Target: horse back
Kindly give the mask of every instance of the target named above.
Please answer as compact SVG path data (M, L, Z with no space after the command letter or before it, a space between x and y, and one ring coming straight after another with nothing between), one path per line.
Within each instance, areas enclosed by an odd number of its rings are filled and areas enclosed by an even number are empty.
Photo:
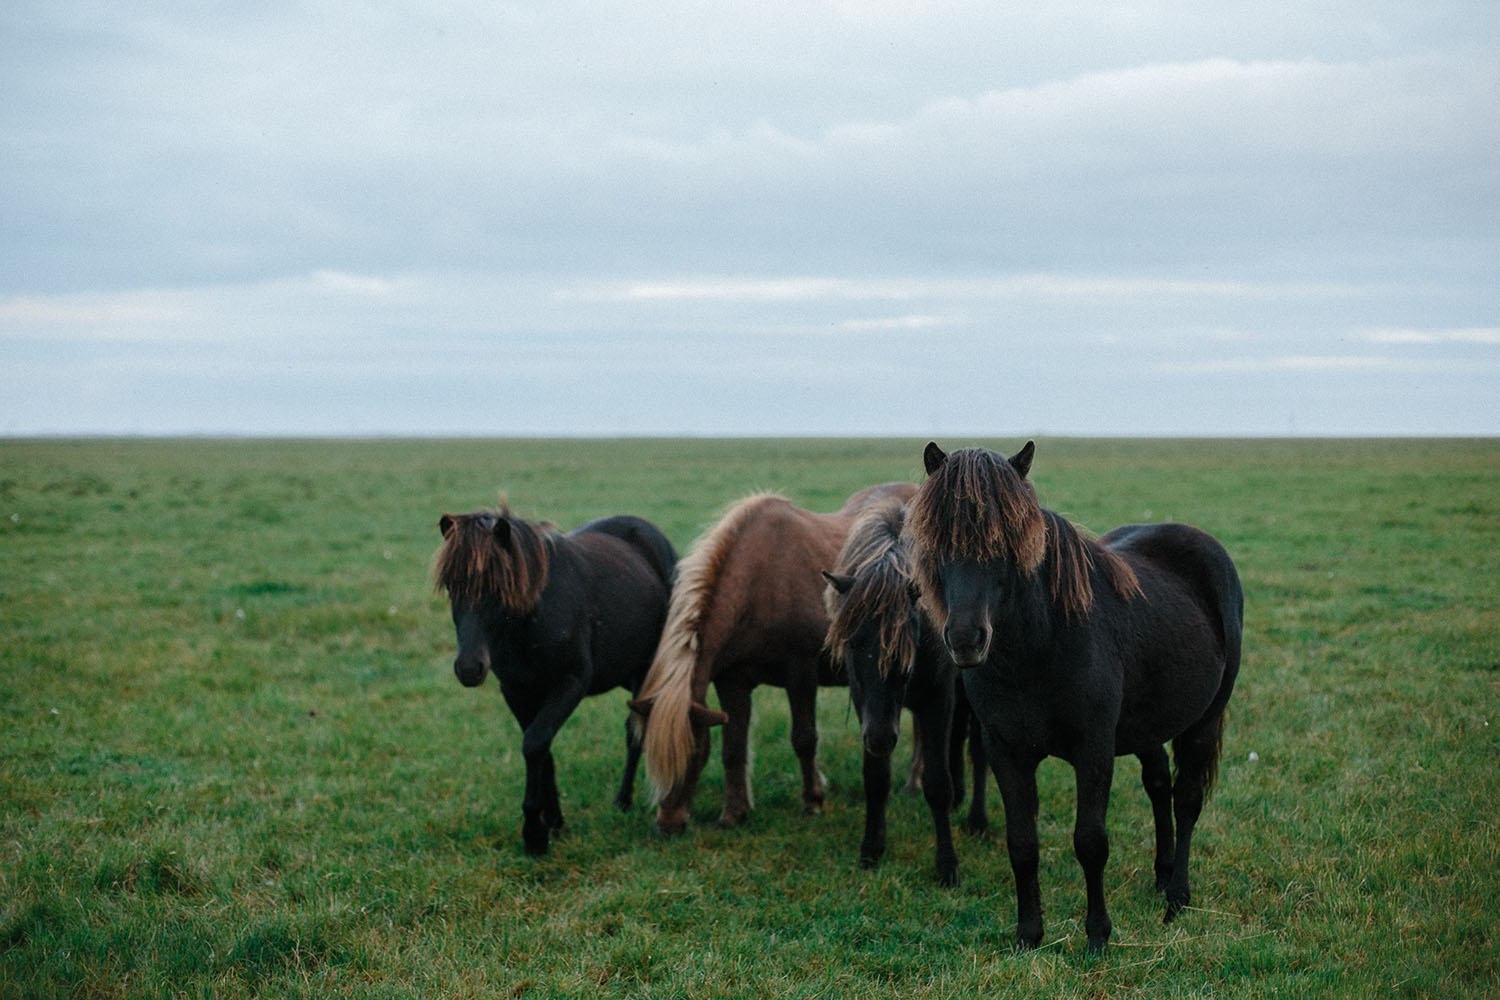
M591 694L622 685L635 687L648 668L665 619L674 554L664 536L656 544L650 540L661 533L648 522L634 517L611 517L582 526L557 540L547 587L538 606L538 628L554 634L587 635L594 673Z
M908 502L918 489L917 485L905 482L886 482L867 487L851 495L838 513L842 515L853 516L872 504L894 499L901 503Z
M662 582L670 586L677 559L677 555L671 543L659 528L645 519L628 515L617 515L597 519L580 526L569 534L576 536L591 532L613 536L636 548L646 559Z
M1115 606L1121 627L1119 644L1127 650L1121 739L1125 742L1161 742L1163 735L1151 732L1153 720L1161 721L1164 729L1177 728L1167 717L1185 713L1199 719L1220 713L1229 699L1239 669L1243 623L1243 592L1235 566L1224 547L1208 533L1186 524L1127 525L1105 534L1099 541L1122 557L1137 575L1143 594ZM1130 720L1136 720L1143 731L1132 735Z
M1143 568L1159 579L1175 579L1184 591L1200 603L1219 631L1220 640L1227 649L1233 649L1237 661L1243 623L1243 592L1236 568L1226 549L1211 534L1190 525L1174 523L1121 526L1101 537L1101 543L1113 550L1139 571Z
M763 497L724 553L700 630L700 654L714 662L713 673L729 668L740 670L757 667L782 669L787 662L820 655L827 626L821 570L834 564L848 528L848 518L839 514L818 514L801 508L779 496ZM784 678L769 675L752 678L759 683L784 683Z

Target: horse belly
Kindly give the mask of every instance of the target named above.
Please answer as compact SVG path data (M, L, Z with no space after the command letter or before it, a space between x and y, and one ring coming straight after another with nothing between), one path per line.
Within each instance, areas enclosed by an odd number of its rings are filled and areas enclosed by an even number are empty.
M593 665L592 693L601 693L616 687L630 687L644 677L651 664L660 637L662 615L647 604L621 609L595 622L591 631L591 657Z
M1159 650L1155 656L1138 661L1126 674L1122 708L1116 739L1117 754L1128 754L1169 741L1203 718L1219 691L1224 675L1224 660L1211 635L1204 635L1188 649Z

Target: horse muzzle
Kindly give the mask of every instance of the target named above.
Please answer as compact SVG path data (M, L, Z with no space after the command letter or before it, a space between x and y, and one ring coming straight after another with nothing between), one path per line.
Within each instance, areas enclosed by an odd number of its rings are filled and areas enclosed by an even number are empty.
M881 725L864 728L862 735L864 751L871 756L878 758L889 758L892 754L898 741L899 732L895 725Z
M655 827L658 833L665 837L674 837L682 834L687 830L689 816L687 808L681 806L669 807L664 805L659 807L655 821Z
M460 657L454 661L454 671L457 678L464 687L477 687L484 681L488 668L487 659L480 657Z
M943 635L944 643L955 664L962 669L966 669L978 666L987 660L991 639L991 630L981 627L966 629L945 629Z

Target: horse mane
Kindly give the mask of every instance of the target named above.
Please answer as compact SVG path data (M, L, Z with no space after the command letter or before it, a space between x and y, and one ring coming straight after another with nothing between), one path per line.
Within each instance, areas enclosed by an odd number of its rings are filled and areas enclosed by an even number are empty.
M1047 554L1044 564L1050 564L1049 591L1068 619L1079 618L1088 613L1093 603L1092 568L1098 568L1116 593L1127 600L1142 594L1139 581L1133 569L1116 553L1083 532L1061 515L1043 510L1047 525Z
M951 452L921 485L910 503L906 529L919 550L944 556L987 562L1011 560L1027 575L1039 567L1045 555L1046 525L1034 488L1005 458L985 448L966 448Z
M534 608L548 579L555 530L549 525L530 522L513 516L503 500L499 508L462 515L444 515L441 524L445 538L435 557L432 574L435 588L447 592L450 599L477 602L496 601L515 614L527 614ZM495 532L501 521L508 527L504 541Z
M1064 517L1041 507L1033 485L1006 458L988 449L975 447L955 450L929 476L912 499L907 518L907 534L915 554L914 567L924 603L933 612L943 611L934 601L941 588L935 571L937 558L960 558L986 563L1010 561L1024 578L1049 565L1046 584L1050 595L1069 620L1089 613L1094 597L1090 571L1097 566L1119 596L1129 599L1142 593L1136 575L1120 556L1084 534Z
M915 654L916 636L911 622L910 563L902 535L905 513L905 505L898 500L880 503L859 514L833 567L833 574L853 578L848 591L840 593L831 585L825 589L824 599L830 622L824 645L834 665L843 665L851 641L862 624L873 620L879 623L880 665L881 677L888 677L893 670L905 674Z
M754 510L769 501L789 502L775 493L757 493L733 503L721 518L694 542L689 553L677 563L666 618L659 644L636 701L651 705L643 738L643 756L656 800L660 801L687 771L696 744L692 727L693 689L701 641L700 631L709 611L723 569L733 549L733 542Z

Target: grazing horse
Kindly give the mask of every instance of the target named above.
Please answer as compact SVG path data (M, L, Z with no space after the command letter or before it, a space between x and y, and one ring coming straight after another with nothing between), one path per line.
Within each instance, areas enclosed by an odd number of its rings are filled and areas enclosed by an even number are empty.
M650 522L627 516L601 518L564 534L547 525L525 521L502 509L440 518L439 527L444 539L435 559L433 575L437 588L447 592L459 643L454 670L463 686L478 686L490 671L498 677L502 694L523 731L522 748L526 766L522 837L528 854L546 853L550 834L563 826L551 749L552 739L583 697L622 687L638 692L664 624L676 554L667 538ZM628 716L625 771L615 804L628 809L642 747Z
M868 507L855 521L831 572L826 572L825 602L830 623L825 643L832 661L845 672L861 728L866 815L859 860L863 868L875 868L886 848L886 808L891 785L891 756L898 739L902 708L910 707L915 719L917 768L936 834L936 864L939 883L957 886L960 876L947 812L961 800L962 746L969 715L956 668L936 632L924 624L912 586L907 551L901 535L906 510L902 501L894 498ZM975 746L975 790L968 824L973 829L985 828L983 753Z
M1038 882L1036 768L1044 756L1059 756L1075 768L1078 801L1073 841L1087 886L1086 930L1090 952L1104 953L1111 930L1101 879L1109 851L1105 822L1115 755L1141 754L1148 788L1168 781L1177 842L1162 834L1163 809L1158 809L1158 884L1165 882L1167 922L1189 903L1189 853L1194 827L1218 771L1224 713L1239 669L1244 601L1237 571L1223 547L1205 532L1182 524L1131 525L1089 540L1064 518L1041 507L1028 477L1035 445L1030 442L1009 460L981 447L947 453L930 443L923 457L928 476L911 502L906 529L923 604L958 666L985 732L987 755L1001 791L1018 903L1017 947L1035 948L1044 934ZM1167 776L1162 743L1172 741L1177 777Z
M757 494L735 504L697 542L678 567L665 628L646 680L631 707L645 718L644 759L658 799L657 829L668 836L685 830L698 781L710 751L709 726L724 724L725 800L718 824L727 827L745 822L751 807L747 772L748 736L753 688L764 683L785 688L791 712L792 744L802 771L804 812L818 812L825 796L825 780L815 765L817 686L839 684L823 649L828 620L822 599L822 569L833 564L854 517L868 504L889 497L908 498L917 488L911 483L886 483L857 492L834 514L812 513L775 494ZM723 712L705 706L707 687L713 683Z

